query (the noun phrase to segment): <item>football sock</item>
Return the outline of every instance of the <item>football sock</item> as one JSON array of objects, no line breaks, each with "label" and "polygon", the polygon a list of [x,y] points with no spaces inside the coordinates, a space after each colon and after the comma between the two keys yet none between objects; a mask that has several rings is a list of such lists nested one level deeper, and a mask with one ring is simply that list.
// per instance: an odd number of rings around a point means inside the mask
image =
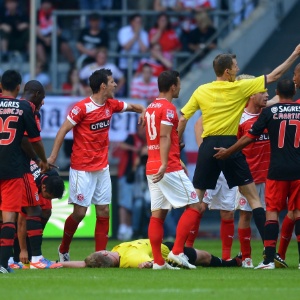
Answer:
[{"label": "football sock", "polygon": [[291,239],[294,228],[295,222],[286,215],[282,223],[280,238],[279,250],[278,251],[279,254],[282,259],[285,259],[286,255],[286,252]]},{"label": "football sock", "polygon": [[267,222],[266,220],[265,231],[265,239],[264,243],[265,249],[265,253],[266,257],[263,264],[267,264],[271,262],[274,262],[274,256],[276,252],[276,245],[278,237],[279,231],[279,224],[277,220],[268,220]]},{"label": "football sock", "polygon": [[164,234],[164,230],[163,226],[164,220],[151,216],[148,229],[148,236],[151,244],[154,262],[158,264],[159,265],[164,265],[165,262],[163,256],[162,258],[161,250],[161,246]]},{"label": "football sock", "polygon": [[298,246],[299,262],[300,264],[300,218],[296,218],[295,223],[295,233],[297,241]]},{"label": "football sock", "polygon": [[227,220],[221,219],[221,226],[220,231],[221,235],[222,247],[222,259],[225,260],[226,260],[231,258],[231,250],[233,241],[234,231],[234,221],[233,219]]},{"label": "football sock", "polygon": [[242,255],[242,260],[245,260],[245,258],[251,258],[251,227],[247,227],[249,228],[238,228],[238,233],[240,244],[240,248]]},{"label": "football sock", "polygon": [[19,259],[20,249],[19,242],[17,234],[17,225],[16,227],[16,231],[14,240],[13,249],[13,258],[14,262],[18,262],[21,260]]},{"label": "football sock", "polygon": [[50,218],[45,218],[41,217],[42,228],[44,229],[45,228],[47,223],[49,219]]},{"label": "football sock", "polygon": [[107,245],[108,240],[109,222],[109,217],[103,217],[97,216],[95,228],[95,251],[98,251],[105,250]]},{"label": "football sock", "polygon": [[192,208],[187,208],[182,215],[179,220],[176,231],[176,237],[172,251],[175,255],[177,255],[181,253],[183,253],[183,249],[191,229],[195,226],[195,224],[199,223],[200,213],[200,212]]},{"label": "football sock", "polygon": [[33,217],[27,216],[26,219],[27,234],[28,236],[32,254],[32,256],[38,256],[42,255],[41,247],[42,243],[42,237],[43,231],[42,227],[41,218],[39,217]]},{"label": "football sock", "polygon": [[264,230],[266,219],[266,215],[265,210],[261,207],[257,207],[259,208],[253,209],[252,214],[253,212],[253,218],[255,222],[257,228],[260,234],[262,240],[264,243],[264,236],[265,230]]},{"label": "football sock", "polygon": [[187,247],[193,247],[196,238],[197,238],[199,230],[200,224],[203,214],[200,214],[200,218],[195,223],[193,227],[190,231],[187,239],[185,245]]},{"label": "football sock", "polygon": [[3,223],[1,230],[0,239],[1,250],[0,261],[0,265],[1,265],[5,268],[9,267],[8,266],[8,261],[11,256],[12,256],[15,233],[16,233],[16,228],[15,223],[9,222],[5,222],[7,223]]},{"label": "football sock", "polygon": [[236,259],[232,259],[227,261],[213,255],[211,255],[211,260],[209,265],[207,266],[212,267],[232,267],[237,266],[237,262]]},{"label": "football sock", "polygon": [[69,252],[69,247],[72,240],[73,236],[76,231],[79,224],[78,222],[73,219],[72,214],[71,214],[65,221],[63,238],[59,249],[60,253],[64,253]]}]

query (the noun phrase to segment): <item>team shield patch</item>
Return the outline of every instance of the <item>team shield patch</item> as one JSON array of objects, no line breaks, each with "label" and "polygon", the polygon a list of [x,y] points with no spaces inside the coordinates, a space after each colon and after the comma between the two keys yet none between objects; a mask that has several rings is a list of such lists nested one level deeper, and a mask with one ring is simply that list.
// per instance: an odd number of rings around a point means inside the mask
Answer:
[{"label": "team shield patch", "polygon": [[241,197],[239,201],[239,205],[242,207],[246,205],[246,201],[247,202],[245,198]]},{"label": "team shield patch", "polygon": [[84,199],[84,195],[82,194],[78,194],[77,197],[78,202],[79,201],[83,201]]},{"label": "team shield patch", "polygon": [[169,120],[174,118],[174,111],[169,109],[167,109],[166,116],[168,120],[169,118]]},{"label": "team shield patch", "polygon": [[195,191],[194,191],[192,192],[191,193],[191,198],[194,199],[198,196],[197,195]]}]

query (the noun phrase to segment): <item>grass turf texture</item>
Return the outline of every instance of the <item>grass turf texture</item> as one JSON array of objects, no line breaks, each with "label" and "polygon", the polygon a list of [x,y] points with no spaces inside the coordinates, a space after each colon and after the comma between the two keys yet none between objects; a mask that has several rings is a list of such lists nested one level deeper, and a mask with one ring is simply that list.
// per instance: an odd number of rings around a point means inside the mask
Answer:
[{"label": "grass turf texture", "polygon": [[[160,271],[132,269],[67,269],[45,270],[16,270],[14,274],[0,274],[0,291],[1,299],[40,299],[44,300],[51,299],[69,299],[73,300],[102,299],[153,299],[157,300],[162,299],[227,299],[233,300],[238,299],[299,299],[300,286],[297,247],[295,240],[292,240],[287,255],[288,269],[262,270],[235,268],[205,268],[199,267],[195,270],[164,270]],[[70,255],[72,260],[82,260],[93,251],[94,244],[93,240],[75,240],[72,244]],[[195,248],[207,250],[218,257],[221,253],[221,242],[216,240],[198,240]],[[49,259],[56,260],[59,240],[45,240],[43,247],[44,256]],[[260,241],[252,241],[253,262],[255,266],[262,260],[262,246]],[[235,240],[232,252],[233,256],[238,253],[238,241]],[[120,242],[117,241],[109,241],[108,250]]]}]

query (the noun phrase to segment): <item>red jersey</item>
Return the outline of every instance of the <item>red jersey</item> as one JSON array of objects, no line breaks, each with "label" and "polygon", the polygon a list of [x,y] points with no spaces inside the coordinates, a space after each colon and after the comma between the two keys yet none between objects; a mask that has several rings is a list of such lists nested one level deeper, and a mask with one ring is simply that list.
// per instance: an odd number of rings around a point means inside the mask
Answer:
[{"label": "red jersey", "polygon": [[67,119],[74,125],[73,132],[73,137],[74,141],[72,149],[71,162],[71,167],[76,170],[87,171],[89,172],[94,171],[101,170],[108,166],[109,129],[110,125],[110,121],[113,113],[126,111],[127,103],[113,99],[109,99],[102,105],[97,104],[89,97],[75,104],[75,105],[68,114]]},{"label": "red jersey", "polygon": [[169,153],[168,158],[168,163],[166,173],[182,170],[182,167],[180,162],[180,158],[179,139],[177,131],[178,123],[178,116],[176,111],[176,107],[166,99],[162,98],[156,98],[147,108],[145,115],[146,127],[146,134],[148,150],[148,159],[146,167],[146,175],[156,174],[161,165],[160,152],[160,125],[163,124],[167,125],[172,126],[171,137],[171,144]]},{"label": "red jersey", "polygon": [[[243,153],[246,157],[247,162],[249,166],[253,179],[256,184],[263,183],[266,181],[270,160],[270,144],[268,131],[264,129],[264,132],[254,142],[250,144],[242,150]],[[238,132],[238,138],[240,138],[247,133],[252,127],[252,126],[258,118],[260,114],[254,114],[248,113],[245,109],[241,118],[239,127]]]},{"label": "red jersey", "polygon": [[[166,29],[168,30],[164,30],[159,40],[159,43],[163,52],[170,52],[178,50],[182,46],[178,37],[175,31],[176,30],[170,29]],[[159,28],[152,28],[149,33],[149,40],[151,40],[153,36],[157,33],[158,29]]]}]

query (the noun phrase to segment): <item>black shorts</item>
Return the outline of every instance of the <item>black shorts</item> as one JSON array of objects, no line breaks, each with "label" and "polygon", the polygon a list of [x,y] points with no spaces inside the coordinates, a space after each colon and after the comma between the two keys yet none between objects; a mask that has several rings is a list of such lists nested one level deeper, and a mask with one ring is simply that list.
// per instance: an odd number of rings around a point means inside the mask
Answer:
[{"label": "black shorts", "polygon": [[[184,254],[188,257],[189,261],[189,263],[195,265],[197,256],[195,249],[190,247],[184,247]],[[163,244],[168,247],[169,250],[171,251],[174,245],[174,243],[172,242],[164,242]]]},{"label": "black shorts", "polygon": [[228,148],[236,142],[237,140],[236,136],[211,136],[203,139],[203,142],[199,148],[197,162],[193,180],[193,184],[196,189],[204,190],[209,189],[215,189],[217,181],[221,171],[222,171],[226,179],[229,188],[236,186],[242,186],[253,182],[253,179],[245,157],[241,151],[233,154],[226,160],[219,160],[213,157],[216,152],[215,147],[219,148],[220,147]]}]

